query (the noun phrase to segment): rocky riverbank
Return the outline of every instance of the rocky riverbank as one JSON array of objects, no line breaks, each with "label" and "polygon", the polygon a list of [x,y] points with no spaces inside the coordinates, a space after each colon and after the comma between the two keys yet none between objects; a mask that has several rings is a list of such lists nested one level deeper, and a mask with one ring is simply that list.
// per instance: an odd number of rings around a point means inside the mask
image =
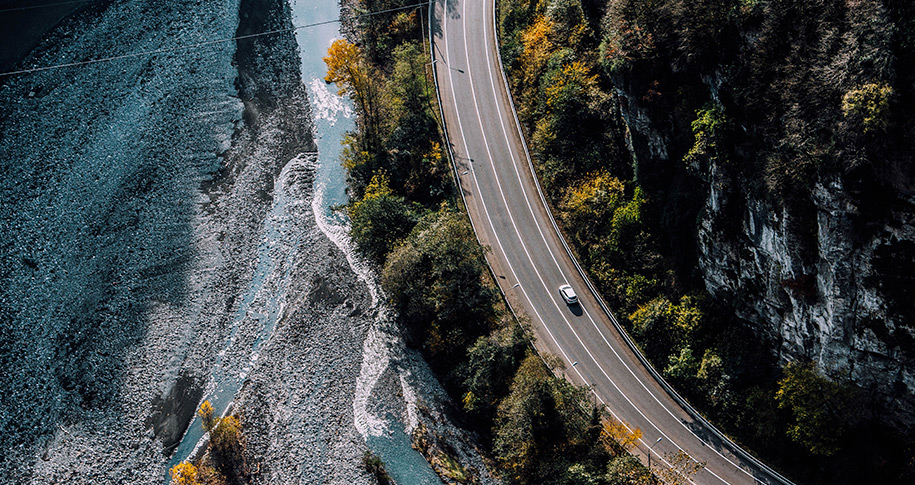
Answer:
[{"label": "rocky riverbank", "polygon": [[[213,390],[215,375],[251,372],[239,400],[249,432],[249,446],[267,484],[283,477],[324,477],[327,482],[365,483],[369,478],[356,464],[365,446],[352,424],[352,400],[371,303],[342,254],[316,227],[310,204],[314,149],[307,100],[299,79],[296,47],[290,33],[286,38],[260,39],[245,44],[232,42],[4,79],[0,91],[0,162],[2,166],[2,351],[4,401],[0,407],[0,446],[7,451],[0,462],[0,474],[12,483],[162,483],[168,460],[201,397]],[[88,10],[62,23],[23,64],[37,66],[199,43],[265,29],[265,25],[290,25],[285,2],[243,2],[115,2],[106,9]],[[262,299],[281,287],[284,291],[273,336],[257,348],[267,322]],[[298,236],[293,240],[272,240],[266,230],[274,225]],[[281,184],[285,205],[277,210],[277,183]]]},{"label": "rocky riverbank", "polygon": [[330,240],[315,215],[313,126],[292,32],[246,40],[208,43],[241,35],[291,27],[289,4],[282,0],[163,1],[154,3],[124,0],[83,10],[59,24],[20,65],[34,67],[190,45],[197,47],[0,79],[0,280],[0,385],[6,394],[0,404],[0,476],[12,483],[164,483],[169,463],[189,442],[182,438],[201,399],[217,399],[217,409],[233,399],[246,431],[250,469],[254,483],[370,483],[372,479],[359,464],[368,444],[395,460],[395,476],[429,477],[410,468],[427,466],[419,455],[399,447],[422,420],[437,449],[447,449],[465,470],[485,470],[473,441],[448,422],[449,401],[420,357],[405,347],[374,293],[370,273],[354,273],[354,261],[338,238]]}]

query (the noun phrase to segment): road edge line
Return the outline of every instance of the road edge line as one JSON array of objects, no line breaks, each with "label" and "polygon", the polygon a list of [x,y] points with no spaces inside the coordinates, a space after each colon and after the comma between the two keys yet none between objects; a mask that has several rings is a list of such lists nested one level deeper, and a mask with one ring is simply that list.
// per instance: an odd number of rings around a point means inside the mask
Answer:
[{"label": "road edge line", "polygon": [[557,224],[548,204],[536,173],[514,103],[501,55],[501,47],[498,41],[498,23],[496,5],[497,0],[493,0],[493,25],[499,63],[499,69],[522,145],[530,169],[540,198],[552,225],[564,249],[588,287],[590,293],[595,297],[602,309],[609,317],[615,328],[620,334],[627,345],[660,386],[689,414],[730,447],[734,452],[755,465],[785,485],[795,484],[748,452],[719,430],[681,396],[668,384],[647,359],[616,318],[596,289],[572,252]]}]

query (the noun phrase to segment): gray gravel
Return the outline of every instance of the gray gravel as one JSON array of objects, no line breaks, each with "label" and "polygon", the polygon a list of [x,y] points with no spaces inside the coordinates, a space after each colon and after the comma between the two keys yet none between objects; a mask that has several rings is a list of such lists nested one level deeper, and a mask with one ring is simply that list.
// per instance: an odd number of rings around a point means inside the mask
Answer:
[{"label": "gray gravel", "polygon": [[[483,469],[473,441],[447,422],[448,401],[422,360],[404,347],[370,294],[365,273],[359,279],[342,251],[317,228],[311,206],[314,146],[308,102],[299,77],[295,42],[291,35],[274,37],[238,48],[233,41],[182,51],[0,79],[0,369],[0,483],[163,484],[170,455],[201,398],[214,390],[214,376],[244,380],[235,403],[243,418],[255,483],[371,483],[359,465],[368,435],[389,431],[384,421],[393,416],[412,428],[421,418],[435,434],[454,440],[456,452],[468,466]],[[54,30],[24,64],[37,66],[190,44],[289,25],[288,8],[283,0],[113,1],[109,5],[89,8]]]}]

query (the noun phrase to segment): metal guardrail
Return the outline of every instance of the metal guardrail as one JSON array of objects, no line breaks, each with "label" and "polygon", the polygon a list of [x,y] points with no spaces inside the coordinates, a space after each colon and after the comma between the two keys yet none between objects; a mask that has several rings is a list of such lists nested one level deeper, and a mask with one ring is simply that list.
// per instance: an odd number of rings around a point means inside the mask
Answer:
[{"label": "metal guardrail", "polygon": [[[529,150],[525,140],[508,82],[501,59],[501,52],[499,49],[499,63],[500,71],[517,129],[519,133],[527,160],[539,195],[555,231],[568,256],[590,291],[609,318],[628,346],[661,387],[683,408],[692,416],[743,459],[751,463],[780,482],[785,485],[795,485],[791,481],[759,460],[734,442],[712,424],[670,386],[644,355],[626,331],[620,324],[579,263],[561,232],[549,207],[532,162]],[[493,30],[495,36],[498,31],[497,13],[494,0],[493,17]],[[502,47],[496,42],[497,50]]]},{"label": "metal guardrail", "polygon": [[[501,53],[499,50],[499,69],[522,145],[539,196],[554,229],[565,251],[592,294],[632,352],[660,386],[689,414],[744,460],[749,462],[784,485],[795,485],[791,481],[774,470],[746,451],[714,426],[670,386],[648,360],[618,321],[613,313],[600,295],[573,253],[558,226],[548,204],[535,170],[514,103],[507,77],[501,61]],[[428,15],[430,53],[433,77],[443,128],[445,123],[444,110],[442,103],[438,81],[434,43],[434,32],[432,28],[432,17],[435,0],[429,0]],[[460,188],[460,181],[458,169],[447,129],[442,130],[447,145],[456,185]],[[498,29],[497,14],[494,0],[493,17],[493,33],[497,36]],[[497,285],[512,313],[518,316],[501,287]],[[474,230],[478,243],[482,244],[472,218],[468,217]],[[467,208],[466,199],[462,191],[460,191],[463,205]],[[487,262],[491,275],[495,275],[491,265]],[[496,43],[497,51],[501,47]]]}]

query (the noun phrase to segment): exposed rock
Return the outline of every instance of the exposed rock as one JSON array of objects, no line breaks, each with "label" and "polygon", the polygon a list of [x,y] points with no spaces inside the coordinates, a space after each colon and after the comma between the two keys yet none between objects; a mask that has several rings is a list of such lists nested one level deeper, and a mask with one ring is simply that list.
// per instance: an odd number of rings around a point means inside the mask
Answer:
[{"label": "exposed rock", "polygon": [[[857,2],[827,2],[830,8],[817,18],[800,17],[761,2],[731,20],[727,48],[705,47],[716,54],[689,64],[676,60],[685,32],[663,31],[673,50],[660,52],[648,69],[614,76],[623,115],[628,127],[628,144],[640,175],[668,177],[682,170],[682,158],[692,142],[688,117],[698,107],[711,102],[734,114],[729,161],[692,160],[688,170],[698,177],[704,203],[697,215],[683,210],[678,216],[697,219],[696,258],[706,289],[771,342],[773,351],[782,361],[811,360],[829,377],[856,382],[889,411],[884,416],[904,428],[915,426],[915,206],[909,145],[913,123],[899,119],[894,131],[883,137],[865,137],[866,128],[852,126],[839,108],[844,94],[865,82],[882,82],[895,87],[900,98],[910,95],[911,70],[906,66],[908,53],[892,43],[910,41],[911,33],[889,36],[893,23],[906,22],[907,12],[895,2]],[[641,96],[637,84],[656,78],[678,88],[679,104],[655,105]],[[787,173],[774,182],[768,179],[772,166]],[[791,6],[799,12],[809,7],[798,1]],[[799,50],[788,53],[778,50],[787,45]],[[763,157],[781,157],[779,166]]]}]

